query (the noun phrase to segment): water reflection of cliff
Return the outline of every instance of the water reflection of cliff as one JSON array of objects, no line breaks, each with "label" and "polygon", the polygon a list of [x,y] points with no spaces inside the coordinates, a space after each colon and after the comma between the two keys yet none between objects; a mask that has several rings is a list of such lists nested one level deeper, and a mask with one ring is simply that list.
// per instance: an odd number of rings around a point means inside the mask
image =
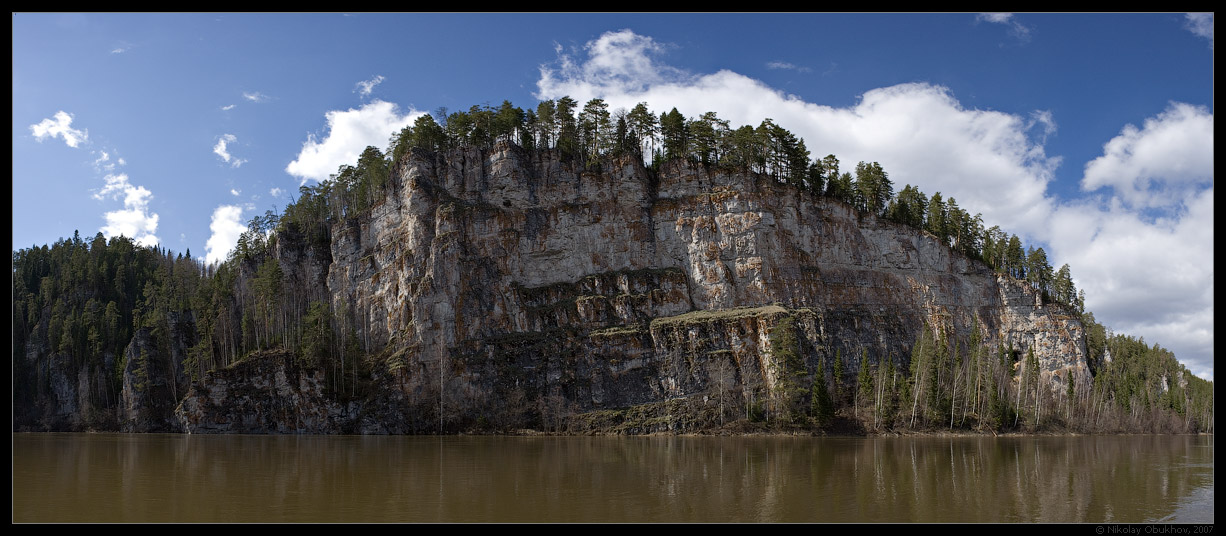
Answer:
[{"label": "water reflection of cliff", "polygon": [[14,436],[14,521],[403,522],[670,522],[1142,522],[1147,521],[1212,522],[1213,453],[1211,436],[1140,436],[1016,438],[884,438],[862,439],[667,437],[453,437],[339,436],[235,436],[19,434]]}]

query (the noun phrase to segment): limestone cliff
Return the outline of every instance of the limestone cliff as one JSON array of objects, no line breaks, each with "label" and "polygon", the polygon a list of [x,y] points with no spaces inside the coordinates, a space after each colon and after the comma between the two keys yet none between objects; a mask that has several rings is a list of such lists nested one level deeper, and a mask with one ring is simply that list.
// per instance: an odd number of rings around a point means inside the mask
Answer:
[{"label": "limestone cliff", "polygon": [[[864,349],[873,363],[888,359],[904,365],[925,322],[966,338],[975,320],[983,327],[990,346],[1011,346],[1018,352],[1033,347],[1049,382],[1071,372],[1080,382],[1088,379],[1083,329],[1076,316],[1055,305],[1043,305],[1034,290],[954,252],[931,235],[855,211],[841,202],[811,195],[765,177],[673,162],[652,173],[633,159],[607,161],[600,171],[583,170],[548,151],[529,151],[502,142],[489,150],[471,149],[443,154],[412,153],[398,163],[391,193],[366,216],[334,226],[327,282],[335,310],[348,317],[366,348],[380,353],[379,391],[366,410],[347,411],[347,420],[366,414],[365,431],[399,433],[446,427],[446,423],[477,419],[512,422],[525,410],[541,415],[590,411],[681,398],[710,397],[732,385],[741,393],[769,392],[776,380],[769,335],[782,317],[794,318],[807,371],[841,353],[853,374]],[[441,403],[443,410],[429,417],[423,413]]]}]

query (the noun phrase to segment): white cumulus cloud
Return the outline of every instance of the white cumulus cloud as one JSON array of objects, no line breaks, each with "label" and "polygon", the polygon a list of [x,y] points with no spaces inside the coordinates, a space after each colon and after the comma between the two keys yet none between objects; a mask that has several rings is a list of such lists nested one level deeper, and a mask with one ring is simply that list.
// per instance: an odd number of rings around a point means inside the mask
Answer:
[{"label": "white cumulus cloud", "polygon": [[104,177],[105,183],[103,189],[94,194],[94,198],[99,200],[123,198],[124,209],[107,212],[103,215],[107,223],[99,230],[108,238],[121,235],[132,239],[139,244],[152,247],[160,242],[156,234],[159,218],[158,214],[149,212],[149,202],[153,195],[146,187],[132,185],[127,174],[109,174]]},{"label": "white cumulus cloud", "polygon": [[206,252],[205,261],[207,265],[225,261],[228,255],[235,247],[241,234],[247,230],[242,218],[243,208],[236,205],[220,205],[214,211],[211,218],[210,229],[212,233],[206,244]]},{"label": "white cumulus cloud", "polygon": [[1149,344],[1158,343],[1174,352],[1194,374],[1211,380],[1213,372],[1214,209],[1213,187],[1197,192],[1190,192],[1183,202],[1187,209],[1176,216],[1153,219],[1125,207],[1116,196],[1103,201],[1087,200],[1060,207],[1053,215],[1050,255],[1070,264],[1077,286],[1086,291],[1086,307],[1095,313],[1098,320],[1118,332],[1145,337]]},{"label": "white cumulus cloud", "polygon": [[28,127],[39,142],[49,137],[61,137],[69,147],[76,147],[88,138],[88,131],[81,129],[71,129],[72,115],[60,110],[52,118],[48,118]]},{"label": "white cumulus cloud", "polygon": [[1142,128],[1126,124],[1119,134],[1104,144],[1103,155],[1086,164],[1081,185],[1096,194],[1095,198],[1060,208],[1054,215],[1052,239],[1054,254],[1068,258],[1080,286],[1087,291],[1087,308],[1096,312],[1099,320],[1121,332],[1146,337],[1149,344],[1158,343],[1174,352],[1194,374],[1211,380],[1213,376],[1213,283],[1214,261],[1213,115],[1207,108],[1172,102],[1165,111],[1146,120]]},{"label": "white cumulus cloud", "polygon": [[300,179],[303,185],[309,180],[325,181],[343,165],[355,165],[362,151],[369,146],[384,148],[393,134],[409,125],[425,112],[411,111],[402,115],[395,104],[377,99],[356,109],[327,111],[325,115],[328,133],[321,141],[313,135],[309,135],[296,159],[287,165],[286,172]]},{"label": "white cumulus cloud", "polygon": [[1172,103],[1162,114],[1146,120],[1142,129],[1130,124],[1125,126],[1119,135],[1104,144],[1104,154],[1086,164],[1082,187],[1090,192],[1108,186],[1127,204],[1134,207],[1166,207],[1182,201],[1189,191],[1212,182],[1214,157],[1213,134],[1213,115],[1205,108],[1182,103]]},{"label": "white cumulus cloud", "polygon": [[652,38],[639,35],[628,29],[615,32],[609,32],[586,44],[587,60],[579,62],[564,52],[560,46],[554,47],[559,53],[559,66],[556,70],[545,66],[541,67],[541,78],[538,82],[539,93],[558,96],[569,95],[578,99],[582,92],[592,85],[627,94],[641,93],[651,86],[683,81],[686,76],[682,71],[656,62],[652,57],[665,51],[665,46],[655,42]]},{"label": "white cumulus cloud", "polygon": [[377,75],[369,80],[362,81],[357,83],[355,89],[359,94],[361,96],[365,97],[370,95],[374,87],[383,81],[384,77],[381,75]]}]

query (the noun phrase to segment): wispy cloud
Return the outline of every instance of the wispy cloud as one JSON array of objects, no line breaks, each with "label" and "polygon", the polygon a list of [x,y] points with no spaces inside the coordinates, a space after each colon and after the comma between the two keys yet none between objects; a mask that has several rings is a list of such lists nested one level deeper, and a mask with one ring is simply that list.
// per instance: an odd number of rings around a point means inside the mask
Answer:
[{"label": "wispy cloud", "polygon": [[1031,112],[1029,127],[1032,128],[1042,126],[1042,133],[1037,142],[1041,145],[1046,143],[1046,139],[1057,131],[1057,126],[1054,120],[1053,114],[1048,110],[1039,111],[1039,110]]},{"label": "wispy cloud", "polygon": [[241,195],[241,193],[239,190],[235,189],[232,188],[230,191],[231,195],[236,196],[236,197]]},{"label": "wispy cloud", "polygon": [[121,54],[131,49],[132,45],[130,43],[122,42],[112,47],[110,51],[111,54]]},{"label": "wispy cloud", "polygon": [[226,162],[231,164],[231,166],[237,168],[247,161],[245,160],[233,157],[227,150],[227,144],[237,141],[237,137],[229,133],[221,135],[213,148],[213,152],[223,159]]},{"label": "wispy cloud", "polygon": [[257,91],[258,92],[246,92],[242,93],[242,97],[252,102],[264,102],[270,99],[268,96]]},{"label": "wispy cloud", "polygon": [[1209,42],[1210,49],[1213,49],[1213,42],[1214,38],[1213,34],[1214,18],[1214,13],[1187,13],[1185,21],[1185,27],[1194,34],[1201,37],[1206,38]]},{"label": "wispy cloud", "polygon": [[228,111],[234,108],[235,108],[236,104],[231,104],[223,106],[220,109],[223,111]]},{"label": "wispy cloud", "polygon": [[402,115],[395,104],[377,99],[357,109],[327,111],[325,115],[328,131],[323,140],[317,140],[313,134],[309,135],[296,159],[285,168],[286,172],[300,179],[304,185],[307,180],[324,181],[342,165],[355,165],[362,151],[368,146],[384,147],[392,135],[407,126],[424,113],[412,110]]},{"label": "wispy cloud", "polygon": [[767,69],[786,70],[794,70],[798,72],[809,72],[811,69],[807,67],[799,66],[788,62],[778,61],[771,61],[766,64]]},{"label": "wispy cloud", "polygon": [[986,22],[1006,25],[1010,29],[1010,33],[1022,41],[1028,41],[1030,36],[1030,29],[1020,23],[1014,18],[1012,13],[981,13],[976,16],[976,21],[982,21]]},{"label": "wispy cloud", "polygon": [[370,95],[374,87],[385,80],[382,75],[377,75],[369,80],[361,81],[356,84],[355,89],[361,97],[366,97]]},{"label": "wispy cloud", "polygon": [[210,229],[212,234],[206,243],[206,250],[205,263],[210,264],[222,262],[233,249],[242,233],[247,231],[242,219],[243,207],[235,205],[221,205],[216,208],[211,217]]},{"label": "wispy cloud", "polygon": [[88,139],[88,130],[71,128],[73,116],[61,110],[54,114],[53,118],[47,118],[36,124],[28,126],[39,143],[48,137],[52,138],[61,137],[69,147],[76,148],[81,143]]},{"label": "wispy cloud", "polygon": [[285,192],[280,188],[278,188],[274,187],[268,192],[274,197],[279,197]]},{"label": "wispy cloud", "polygon": [[124,209],[104,213],[104,217],[107,223],[100,230],[107,238],[121,235],[131,238],[139,244],[147,246],[156,245],[159,241],[156,233],[159,218],[158,214],[149,212],[149,202],[153,196],[147,188],[130,184],[127,174],[109,174],[104,177],[105,183],[104,187],[92,196],[96,199],[101,200],[123,198]]},{"label": "wispy cloud", "polygon": [[114,170],[117,165],[122,165],[126,162],[121,158],[116,162],[111,161],[110,153],[104,150],[101,150],[94,153],[99,155],[98,157],[93,163],[94,171],[100,173],[108,173]]},{"label": "wispy cloud", "polygon": [[979,13],[977,16],[977,20],[996,23],[1008,24],[1012,16],[1012,13]]}]

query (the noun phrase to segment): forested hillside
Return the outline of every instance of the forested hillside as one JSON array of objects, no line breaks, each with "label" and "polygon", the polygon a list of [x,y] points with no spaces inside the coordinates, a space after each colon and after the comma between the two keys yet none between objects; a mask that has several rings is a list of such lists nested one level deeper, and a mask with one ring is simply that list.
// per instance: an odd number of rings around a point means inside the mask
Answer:
[{"label": "forested hillside", "polygon": [[[843,202],[863,218],[881,218],[933,236],[951,251],[1031,287],[1043,300],[1081,319],[1093,382],[1079,386],[1070,373],[1061,392],[1041,388],[1033,350],[989,346],[978,328],[966,338],[937,326],[925,326],[904,366],[867,356],[837,354],[829,368],[793,370],[765,405],[743,393],[729,404],[742,410],[719,410],[718,424],[738,420],[764,427],[880,432],[943,429],[987,431],[1200,432],[1213,431],[1213,384],[1191,375],[1168,350],[1112,331],[1096,322],[1066,265],[1053,270],[1043,249],[1023,245],[1017,236],[983,221],[937,191],[929,196],[909,184],[898,190],[877,162],[860,162],[845,171],[836,156],[813,157],[803,141],[770,119],[735,128],[712,112],[686,119],[675,108],[658,115],[643,105],[611,112],[600,98],[583,105],[564,97],[526,110],[508,103],[426,115],[391,137],[387,151],[369,146],[354,165],[342,166],[330,181],[302,187],[291,205],[253,218],[226,262],[207,266],[187,253],[140,247],[125,237],[72,238],[13,252],[14,430],[121,429],[135,418],[123,402],[154,391],[178,401],[191,385],[262,350],[292,352],[301,368],[324,371],[326,393],[340,401],[362,399],[388,370],[390,348],[365,336],[359,319],[336,307],[325,281],[336,235],[355,225],[400,188],[399,169],[411,155],[443,161],[459,150],[510,144],[529,154],[551,153],[582,172],[600,173],[629,158],[652,174],[670,162],[753,175],[787,185],[798,195]],[[543,408],[500,424],[455,419],[447,430],[502,431],[520,427],[561,428]],[[800,351],[786,321],[772,335],[778,352]],[[171,361],[154,366],[151,353]]]}]

